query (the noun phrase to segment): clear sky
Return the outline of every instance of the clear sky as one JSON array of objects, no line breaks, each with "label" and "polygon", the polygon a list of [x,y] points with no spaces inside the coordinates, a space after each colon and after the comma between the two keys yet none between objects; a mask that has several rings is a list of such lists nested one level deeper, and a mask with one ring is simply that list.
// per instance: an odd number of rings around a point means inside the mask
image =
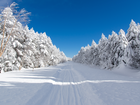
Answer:
[{"label": "clear sky", "polygon": [[86,45],[89,44],[91,45],[93,39],[97,44],[102,35],[100,34],[104,33],[106,37],[108,37],[109,33],[110,35],[113,30],[118,33],[120,29],[123,29],[126,33],[132,18],[136,23],[140,22],[140,0],[0,0],[1,5],[5,3],[16,2],[18,3],[20,8],[24,8],[28,11],[32,13],[30,17],[31,21],[28,25],[30,29],[31,28],[33,27],[35,31],[42,32],[46,32],[46,33],[52,40],[53,44],[54,44],[69,57],[72,57],[77,54],[81,47]]}]

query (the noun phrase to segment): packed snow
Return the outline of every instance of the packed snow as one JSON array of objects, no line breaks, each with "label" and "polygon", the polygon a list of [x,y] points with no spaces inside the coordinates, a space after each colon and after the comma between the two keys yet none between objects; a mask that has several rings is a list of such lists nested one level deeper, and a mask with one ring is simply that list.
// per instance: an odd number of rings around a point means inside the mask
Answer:
[{"label": "packed snow", "polygon": [[57,66],[52,66],[44,68],[32,69],[24,69],[0,74],[0,92],[1,90],[0,99],[0,104],[3,105],[139,105],[140,101],[139,99],[140,95],[140,72],[137,70],[130,70],[124,67],[122,70],[118,68],[120,70],[112,70],[114,71],[98,69],[98,67],[94,67],[76,63],[72,62],[68,62],[66,63],[60,64]]}]

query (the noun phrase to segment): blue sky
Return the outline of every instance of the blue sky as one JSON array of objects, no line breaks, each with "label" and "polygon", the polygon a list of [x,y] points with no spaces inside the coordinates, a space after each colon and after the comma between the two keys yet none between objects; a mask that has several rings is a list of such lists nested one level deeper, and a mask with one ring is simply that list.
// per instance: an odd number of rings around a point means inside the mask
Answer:
[{"label": "blue sky", "polygon": [[129,26],[131,19],[133,19],[136,23],[140,21],[140,0],[1,0],[0,2],[2,5],[2,1],[9,3],[14,1],[18,3],[20,8],[24,8],[28,11],[32,13],[30,17],[31,21],[28,25],[31,29],[33,27],[35,31],[42,32],[46,32],[46,33],[52,40],[53,44],[54,44],[61,49],[60,50],[64,52],[68,57],[72,57],[77,54],[81,47],[92,43],[92,39],[93,41],[94,39],[97,44],[100,38],[101,38],[101,34],[104,33],[106,37],[108,37],[109,33],[110,35],[113,30],[118,33],[120,29],[123,29],[126,33]]}]

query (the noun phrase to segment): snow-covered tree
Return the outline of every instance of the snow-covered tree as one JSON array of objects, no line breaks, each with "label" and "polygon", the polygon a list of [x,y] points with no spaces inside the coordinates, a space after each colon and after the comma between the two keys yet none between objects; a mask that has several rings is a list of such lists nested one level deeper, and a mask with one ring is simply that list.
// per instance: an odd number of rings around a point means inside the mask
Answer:
[{"label": "snow-covered tree", "polygon": [[91,46],[88,47],[88,50],[86,50],[87,48],[82,47],[79,53],[75,56],[74,56],[72,60],[81,63],[92,64],[97,65],[103,68],[108,69],[112,69],[120,65],[120,64],[124,64],[130,67],[139,68],[140,68],[140,25],[135,23],[132,19],[130,26],[128,30],[128,32],[125,36],[125,32],[121,29],[118,36],[114,31],[112,31],[112,35],[109,35],[108,38],[108,40],[103,33],[102,36],[100,40],[98,45],[93,41]]},{"label": "snow-covered tree", "polygon": [[[51,65],[53,65],[64,62],[68,59],[67,58],[63,52],[59,52],[61,51],[54,45],[53,44],[50,38],[50,37],[47,36],[46,33],[41,33],[35,32],[33,28],[29,29],[27,25],[24,27],[22,23],[24,22],[17,21],[17,15],[16,15],[12,12],[16,12],[16,13],[18,12],[14,10],[13,7],[16,6],[16,3],[13,3],[10,7],[6,7],[1,13],[0,15],[2,16],[0,19],[1,19],[5,20],[1,22],[0,27],[0,41],[4,43],[3,44],[5,47],[1,47],[2,51],[5,51],[1,54],[3,54],[0,58],[0,70],[6,71],[17,70],[22,68],[36,68],[43,67]],[[25,16],[28,15],[28,12],[24,11],[26,10],[24,8],[19,14],[22,19],[23,17],[23,20],[26,20]],[[5,42],[7,42],[7,45],[5,46]],[[5,50],[2,49],[5,48]]]},{"label": "snow-covered tree", "polygon": [[[28,21],[28,15],[31,13],[29,13],[24,9],[23,9],[19,12],[14,8],[18,8],[17,7],[18,4],[14,2],[8,7],[4,8],[5,9],[1,12],[0,16],[1,30],[2,37],[0,41],[1,41],[0,56],[2,56],[2,54],[3,54],[8,43],[11,37],[11,36],[19,34],[20,33],[19,30],[20,32],[19,28],[19,26],[21,30],[22,26],[20,22],[18,21],[21,20],[22,20],[22,22]],[[16,32],[17,34],[15,34]]]},{"label": "snow-covered tree", "polygon": [[107,51],[108,44],[108,40],[102,32],[102,36],[100,40],[99,41],[98,48],[97,46],[98,51],[98,55],[96,59],[97,63],[95,64],[101,66],[104,68],[107,68],[105,66],[107,65],[104,63],[108,63],[106,61],[108,57],[108,49]]},{"label": "snow-covered tree", "polygon": [[124,60],[127,65],[132,67],[139,68],[140,68],[140,30],[139,26],[140,27],[138,23],[138,25],[132,20],[130,24],[130,26],[128,30],[128,32],[126,36],[128,40],[128,44],[125,52],[125,56]]},{"label": "snow-covered tree", "polygon": [[89,51],[88,56],[89,54],[88,59],[88,63],[91,64],[95,64],[95,61],[98,61],[96,60],[97,54],[96,50],[97,46],[96,42],[93,40],[90,48]]}]

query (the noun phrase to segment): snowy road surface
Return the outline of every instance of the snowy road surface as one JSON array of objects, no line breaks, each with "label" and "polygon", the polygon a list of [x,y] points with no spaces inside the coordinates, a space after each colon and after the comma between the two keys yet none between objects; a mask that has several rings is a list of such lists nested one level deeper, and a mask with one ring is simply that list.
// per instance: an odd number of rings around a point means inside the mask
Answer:
[{"label": "snowy road surface", "polygon": [[103,70],[96,68],[91,68],[91,67],[76,63],[70,62],[68,62],[63,64],[59,64],[58,66],[43,68],[32,70],[33,69],[25,70],[8,72],[6,73],[0,74],[0,105],[140,105],[140,75],[139,77],[140,72],[136,71],[132,71],[132,75],[131,73],[127,75],[125,73],[115,72],[116,71]]}]

